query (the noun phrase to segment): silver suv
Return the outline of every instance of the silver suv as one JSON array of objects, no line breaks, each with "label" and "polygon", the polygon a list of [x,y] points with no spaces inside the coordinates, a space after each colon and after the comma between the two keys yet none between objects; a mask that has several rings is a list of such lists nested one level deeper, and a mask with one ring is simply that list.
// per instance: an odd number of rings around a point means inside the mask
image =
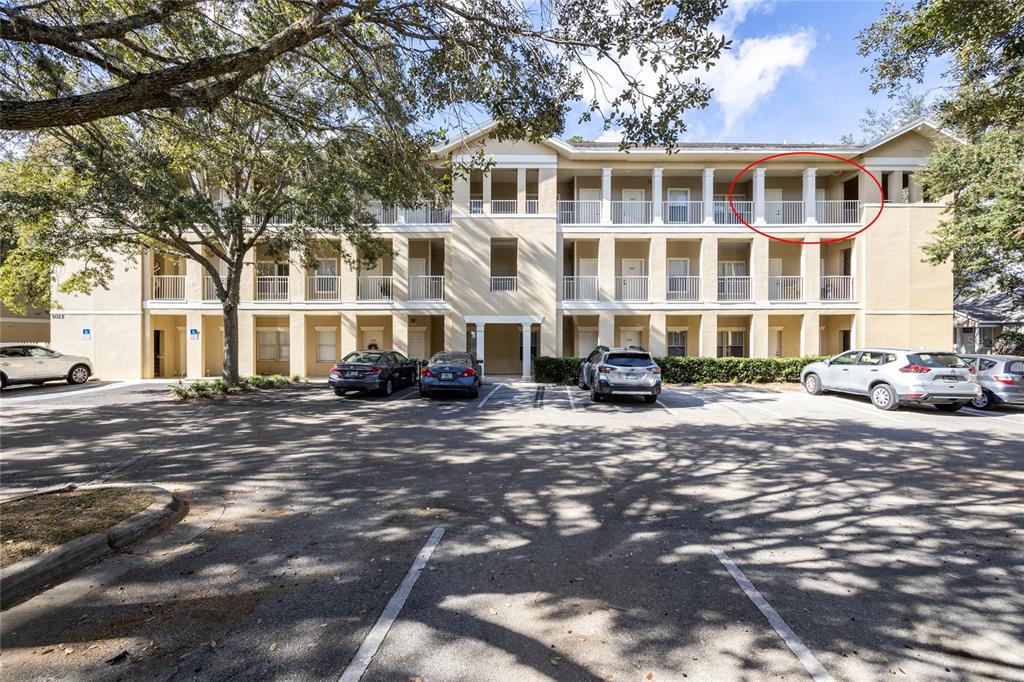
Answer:
[{"label": "silver suv", "polygon": [[987,410],[998,404],[1024,405],[1024,357],[989,355],[960,355],[962,359],[976,369],[976,379],[983,393],[970,404],[977,409]]},{"label": "silver suv", "polygon": [[661,370],[650,354],[642,349],[630,347],[606,349],[591,361],[585,381],[589,387],[592,401],[601,401],[609,396],[622,394],[641,395],[647,403],[654,403],[661,391]]},{"label": "silver suv", "polygon": [[892,349],[865,349],[845,352],[826,361],[813,363],[802,369],[801,380],[808,393],[818,396],[826,390],[868,396],[876,407],[883,410],[894,410],[902,404],[932,404],[940,411],[955,412],[982,394],[968,364],[954,353],[943,351],[915,351]]}]

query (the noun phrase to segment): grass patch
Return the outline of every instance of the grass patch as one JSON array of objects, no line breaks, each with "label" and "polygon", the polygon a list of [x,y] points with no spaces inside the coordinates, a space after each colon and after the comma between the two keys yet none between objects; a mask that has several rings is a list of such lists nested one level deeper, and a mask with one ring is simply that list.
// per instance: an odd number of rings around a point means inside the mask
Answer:
[{"label": "grass patch", "polygon": [[29,497],[0,505],[0,567],[5,567],[53,548],[81,536],[106,530],[148,507],[154,500],[152,494],[128,488],[103,488],[105,489],[64,491]]}]

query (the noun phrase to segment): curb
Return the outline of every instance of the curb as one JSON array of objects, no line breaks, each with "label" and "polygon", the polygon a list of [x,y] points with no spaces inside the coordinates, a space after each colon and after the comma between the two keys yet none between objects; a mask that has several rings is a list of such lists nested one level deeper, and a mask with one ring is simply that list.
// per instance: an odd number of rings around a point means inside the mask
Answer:
[{"label": "curb", "polygon": [[124,487],[143,491],[152,494],[155,500],[144,510],[101,533],[94,533],[77,538],[36,556],[29,558],[0,570],[0,609],[4,610],[24,601],[42,588],[62,581],[103,557],[137,542],[173,519],[184,515],[185,504],[164,488],[147,484],[101,484],[79,487],[83,490]]}]

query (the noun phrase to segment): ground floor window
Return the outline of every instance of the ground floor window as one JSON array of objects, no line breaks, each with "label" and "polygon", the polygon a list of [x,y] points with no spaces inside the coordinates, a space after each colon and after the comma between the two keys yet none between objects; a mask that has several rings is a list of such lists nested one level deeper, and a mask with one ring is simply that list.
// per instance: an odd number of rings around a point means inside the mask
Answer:
[{"label": "ground floor window", "polygon": [[262,361],[288,361],[290,357],[289,331],[285,330],[265,330],[257,330],[257,360]]},{"label": "ground floor window", "polygon": [[723,330],[718,332],[717,353],[718,357],[745,357],[745,332],[741,330]]},{"label": "ground floor window", "polygon": [[336,338],[338,330],[332,328],[328,329],[316,329],[316,355],[318,363],[334,362],[338,359]]},{"label": "ground floor window", "polygon": [[668,331],[668,356],[687,356],[687,331]]}]

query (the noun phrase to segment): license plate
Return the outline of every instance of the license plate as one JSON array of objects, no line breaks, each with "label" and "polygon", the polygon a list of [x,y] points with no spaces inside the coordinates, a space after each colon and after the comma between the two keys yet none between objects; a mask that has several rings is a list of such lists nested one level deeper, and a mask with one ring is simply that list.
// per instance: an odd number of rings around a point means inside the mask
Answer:
[{"label": "license plate", "polygon": [[439,377],[443,380],[449,380],[453,379],[453,373],[447,372],[442,372]]},{"label": "license plate", "polygon": [[947,375],[942,377],[946,382],[950,383],[954,383],[959,381],[958,377],[954,375]]},{"label": "license plate", "polygon": [[343,376],[350,377],[358,377],[360,373],[357,371],[346,371]]},{"label": "license plate", "polygon": [[641,375],[637,374],[627,374],[626,377],[627,380],[635,381],[641,379]]}]

